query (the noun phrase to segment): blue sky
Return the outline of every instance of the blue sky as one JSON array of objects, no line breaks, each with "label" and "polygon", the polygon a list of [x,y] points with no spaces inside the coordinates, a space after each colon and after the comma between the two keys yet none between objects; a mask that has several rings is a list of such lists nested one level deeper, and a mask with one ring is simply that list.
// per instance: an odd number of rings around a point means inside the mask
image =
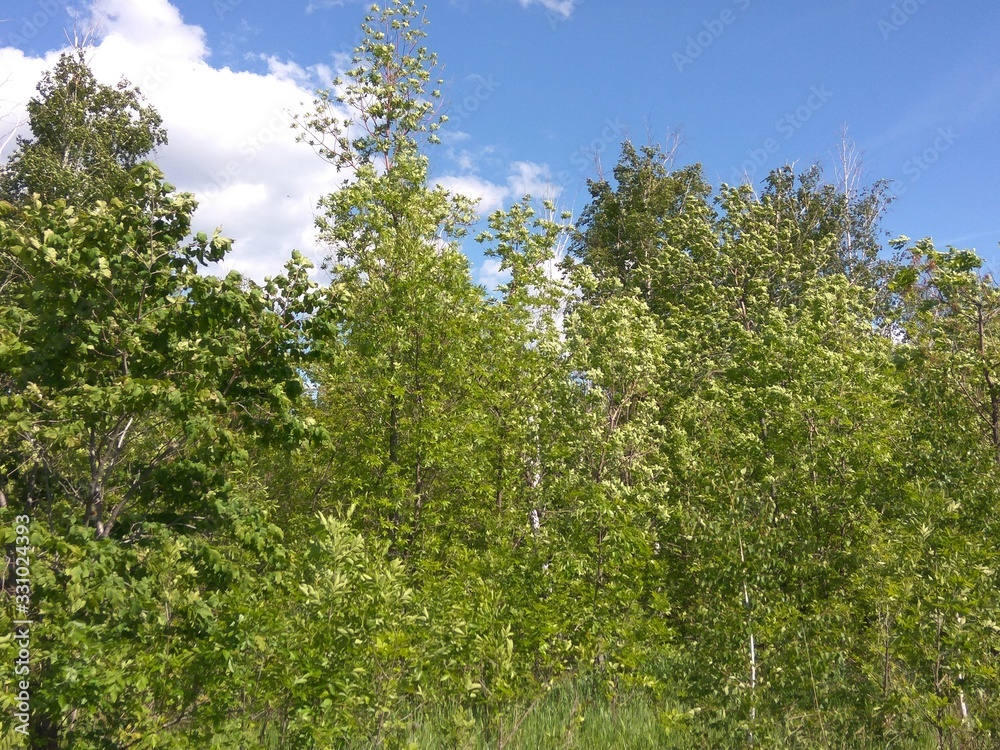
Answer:
[{"label": "blue sky", "polygon": [[[866,179],[892,178],[897,198],[884,223],[891,235],[932,236],[938,244],[976,248],[995,268],[1000,257],[1000,3],[977,0],[947,4],[941,0],[840,0],[714,0],[710,2],[575,0],[428,0],[429,46],[438,53],[452,120],[443,145],[431,152],[435,177],[449,187],[481,196],[486,210],[516,199],[518,191],[547,192],[576,215],[587,202],[586,179],[596,176],[595,153],[610,172],[622,139],[665,141],[679,133],[678,164],[702,162],[709,182],[760,181],[771,168],[793,161],[803,168],[820,160],[831,178],[843,126],[863,152]],[[220,219],[246,256],[234,264],[256,275],[278,266],[290,247],[308,242],[311,205],[338,181],[325,165],[307,165],[308,149],[290,144],[274,111],[308,92],[337,69],[356,42],[367,3],[346,0],[276,3],[257,0],[142,0],[101,0],[77,6],[81,22],[93,14],[103,20],[94,65],[112,79],[123,73],[142,85],[177,137],[161,156],[167,175],[185,189],[210,192],[204,221]],[[24,80],[65,43],[64,30],[73,23],[58,0],[6,0],[0,27],[0,64],[24,72],[20,85],[0,98],[11,109],[24,94]],[[255,118],[254,106],[272,114],[255,132],[275,131],[267,144],[257,144],[239,125]],[[212,161],[233,147],[239,168],[226,179]],[[269,196],[285,201],[265,228],[259,215]],[[196,128],[209,122],[230,124],[210,138],[200,138]],[[473,251],[472,260],[480,279],[490,281],[490,270]],[[185,116],[184,91],[200,105]],[[157,54],[173,60],[158,72]],[[135,57],[144,56],[145,68],[135,69]],[[227,101],[227,111],[215,111],[219,99]]]}]

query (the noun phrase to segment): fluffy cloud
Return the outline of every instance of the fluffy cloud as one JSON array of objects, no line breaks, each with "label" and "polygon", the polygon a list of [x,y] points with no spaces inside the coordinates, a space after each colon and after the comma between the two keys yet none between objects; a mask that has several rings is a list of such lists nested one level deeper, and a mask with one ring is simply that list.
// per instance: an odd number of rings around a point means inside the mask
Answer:
[{"label": "fluffy cloud", "polygon": [[508,187],[513,197],[517,199],[525,195],[530,195],[538,199],[555,201],[561,191],[561,187],[553,184],[550,168],[546,165],[542,165],[530,162],[518,161],[511,164],[511,173],[508,178]]},{"label": "fluffy cloud", "polygon": [[[340,177],[305,145],[296,143],[291,119],[311,102],[314,89],[328,80],[331,72],[325,65],[307,68],[268,57],[268,73],[261,74],[211,67],[203,29],[185,23],[177,9],[166,0],[95,0],[90,11],[101,33],[90,60],[95,74],[103,83],[114,84],[123,75],[138,87],[162,116],[171,141],[155,155],[170,182],[197,195],[201,204],[194,219],[196,228],[210,230],[219,224],[235,241],[235,248],[226,265],[259,278],[278,271],[294,248],[318,260],[324,255],[313,232],[314,208],[319,197],[340,184]],[[34,59],[11,47],[0,49],[0,70],[9,71],[6,82],[0,76],[0,146],[14,127],[26,134],[24,107],[40,77],[58,58],[59,50]]]},{"label": "fluffy cloud", "polygon": [[464,195],[477,202],[476,211],[481,215],[486,215],[503,206],[509,195],[509,191],[506,186],[499,185],[476,175],[447,175],[437,179],[437,184],[453,193]]},{"label": "fluffy cloud", "polygon": [[[436,181],[440,186],[454,193],[464,195],[478,202],[476,208],[480,216],[484,216],[501,207],[526,195],[531,195],[534,199],[555,201],[563,189],[553,183],[550,168],[546,165],[523,161],[511,163],[505,184],[499,184],[473,174],[448,175],[440,177]],[[469,152],[464,152],[458,160],[460,165],[468,164]]]},{"label": "fluffy cloud", "polygon": [[17,136],[27,134],[26,122],[27,118],[25,104],[35,92],[35,85],[45,71],[55,63],[58,55],[52,55],[46,58],[29,58],[16,48],[6,47],[0,49],[0,70],[6,71],[0,78],[0,159],[10,151]]}]

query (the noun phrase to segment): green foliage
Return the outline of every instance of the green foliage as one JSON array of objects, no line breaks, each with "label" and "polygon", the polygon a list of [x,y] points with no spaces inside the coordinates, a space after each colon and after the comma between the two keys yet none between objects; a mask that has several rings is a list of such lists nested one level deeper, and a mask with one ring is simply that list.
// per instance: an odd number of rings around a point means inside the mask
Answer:
[{"label": "green foliage", "polygon": [[[123,542],[97,539],[93,530],[73,525],[68,532],[39,520],[32,524],[32,618],[38,623],[32,630],[32,736],[53,746],[96,748],[137,743],[150,747],[200,747],[225,714],[227,692],[235,689],[233,662],[243,651],[246,634],[240,625],[251,602],[265,603],[255,566],[272,556],[279,533],[255,508],[218,498],[218,528],[215,537],[181,534],[162,524],[149,522]],[[15,645],[7,634],[0,644],[6,664],[13,664]],[[6,612],[0,621],[8,635],[13,630]],[[5,529],[14,513],[4,509]]]},{"label": "green foliage", "polygon": [[204,494],[224,481],[223,467],[245,454],[235,433],[296,442],[308,430],[291,411],[292,400],[303,390],[294,354],[301,349],[300,316],[311,312],[320,299],[305,279],[302,258],[292,259],[288,281],[261,289],[233,274],[224,279],[197,274],[198,265],[223,258],[231,243],[219,235],[198,234],[184,246],[195,204],[191,195],[173,194],[154,167],[137,166],[125,201],[99,202],[90,210],[37,201],[0,225],[0,252],[20,273],[7,289],[0,313],[6,332],[0,353],[6,388],[2,396],[2,435],[7,448],[2,469],[26,512],[69,513],[76,523],[96,529],[99,538],[107,537],[120,521],[136,522],[152,514],[178,519],[205,511]]},{"label": "green foliage", "polygon": [[97,82],[86,61],[86,49],[79,48],[62,54],[52,71],[47,72],[38,86],[38,96],[28,103],[28,115],[33,138],[18,138],[16,151],[0,169],[0,200],[18,203],[29,202],[34,194],[47,204],[63,198],[72,206],[88,207],[98,200],[108,201],[128,190],[132,182],[130,170],[144,160],[150,152],[168,141],[158,113],[150,107],[143,105],[140,92],[123,79],[115,88]]},{"label": "green foliage", "polygon": [[[346,82],[340,78],[333,80],[331,88],[318,91],[313,112],[298,122],[303,132],[300,138],[339,170],[348,169],[356,170],[376,165],[385,173],[404,156],[414,157],[421,136],[433,143],[437,142],[436,132],[446,118],[435,114],[435,104],[424,96],[436,65],[436,57],[421,42],[427,36],[423,28],[428,22],[413,0],[391,0],[382,7],[373,4],[362,25],[363,39],[354,51]],[[435,88],[429,95],[431,99],[441,98],[440,90]],[[436,79],[439,87],[444,80]]]},{"label": "green foliage", "polygon": [[[232,244],[219,234],[189,236],[194,197],[175,193],[152,164],[142,163],[131,169],[111,200],[45,202],[37,195],[0,217],[0,257],[6,269],[0,300],[0,446],[0,506],[5,516],[28,515],[35,531],[31,615],[46,624],[32,650],[32,734],[55,746],[98,747],[108,742],[165,744],[192,723],[191,737],[208,737],[219,716],[206,707],[206,690],[226,674],[219,648],[230,635],[218,624],[228,609],[240,606],[250,578],[235,551],[246,548],[263,555],[279,529],[262,522],[259,508],[242,507],[230,479],[234,468],[249,463],[249,448],[262,443],[291,446],[322,433],[294,410],[303,389],[300,368],[310,356],[311,329],[321,330],[338,309],[329,294],[308,281],[308,262],[296,254],[283,275],[260,287],[233,274],[223,279],[198,274],[200,266],[222,259]],[[104,180],[99,171],[80,178]]]},{"label": "green foliage", "polygon": [[[387,561],[384,547],[368,543],[343,520],[322,516],[314,539],[302,549],[290,553],[289,569],[275,583],[268,601],[261,601],[259,609],[251,614],[252,652],[240,655],[241,666],[256,684],[252,696],[232,718],[234,725],[252,728],[256,734],[268,723],[279,725],[284,745],[298,747],[327,747],[356,737],[392,733],[398,725],[403,703],[401,692],[412,685],[413,676],[408,669],[415,648],[409,637],[419,619],[399,561]],[[264,717],[251,722],[250,715]]]}]

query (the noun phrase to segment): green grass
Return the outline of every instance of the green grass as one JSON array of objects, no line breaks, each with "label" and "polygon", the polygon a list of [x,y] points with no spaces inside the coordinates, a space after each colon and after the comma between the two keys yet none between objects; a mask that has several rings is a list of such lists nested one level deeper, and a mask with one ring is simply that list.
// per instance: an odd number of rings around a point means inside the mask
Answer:
[{"label": "green grass", "polygon": [[403,746],[423,750],[466,748],[470,750],[544,750],[548,748],[620,748],[624,750],[648,750],[683,746],[673,744],[667,723],[648,702],[640,700],[627,701],[616,705],[587,691],[569,687],[553,689],[540,699],[491,721],[465,716],[460,712],[438,712],[422,716],[414,722],[414,726]]},{"label": "green grass", "polygon": [[[658,705],[649,697],[639,694],[613,701],[591,687],[568,684],[555,688],[536,701],[509,711],[500,717],[472,717],[459,710],[440,710],[416,716],[402,742],[359,742],[354,748],[404,748],[415,750],[626,750],[718,749],[755,747],[776,750],[931,750],[938,747],[936,738],[930,734],[919,740],[887,740],[856,735],[848,736],[824,729],[824,723],[815,718],[790,717],[781,724],[759,729],[752,742],[748,732],[735,721],[729,723],[711,722],[677,707]],[[968,742],[945,746],[966,749],[993,747],[989,744]]]},{"label": "green grass", "polygon": [[[836,706],[823,715],[789,715],[782,722],[756,726],[752,743],[747,727],[732,719],[725,721],[654,700],[649,694],[640,692],[612,699],[593,683],[583,681],[560,684],[536,699],[518,706],[506,707],[500,715],[474,715],[456,703],[448,707],[440,704],[408,717],[402,730],[389,737],[359,738],[344,750],[672,750],[759,748],[766,750],[933,750],[939,748],[936,736],[929,732],[921,739],[887,739],[837,732]],[[229,748],[257,748],[277,750],[284,747],[278,728],[270,727],[262,734],[255,729],[238,741],[233,737],[214,746]],[[951,737],[943,745],[950,750],[985,750],[998,747],[990,737]],[[0,748],[24,746],[22,739],[0,725]]]}]

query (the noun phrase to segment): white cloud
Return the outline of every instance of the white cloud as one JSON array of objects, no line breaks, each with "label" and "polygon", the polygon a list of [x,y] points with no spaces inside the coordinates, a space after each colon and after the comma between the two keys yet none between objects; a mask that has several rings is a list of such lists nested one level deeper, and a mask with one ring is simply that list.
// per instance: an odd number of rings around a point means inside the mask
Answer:
[{"label": "white cloud", "polygon": [[476,170],[474,155],[468,151],[464,150],[456,156],[456,162],[461,170],[468,172]]},{"label": "white cloud", "polygon": [[311,0],[306,7],[306,13],[312,13],[318,10],[323,10],[335,7],[342,7],[347,5],[350,3],[360,3],[362,0]]},{"label": "white cloud", "polygon": [[467,132],[459,130],[443,130],[438,133],[439,137],[444,144],[450,145],[468,141],[472,135]]},{"label": "white cloud", "polygon": [[46,70],[55,63],[58,55],[51,55],[46,58],[29,58],[17,48],[0,48],[0,70],[6,71],[0,79],[0,148],[0,159],[10,152],[18,135],[27,135],[27,115],[25,105],[35,92],[35,86]]},{"label": "white cloud", "polygon": [[103,36],[101,48],[110,43],[122,44],[148,56],[152,53],[161,59],[171,59],[188,61],[203,60],[208,54],[204,31],[199,27],[184,24],[178,9],[165,0],[147,0],[139,4],[131,0],[96,0],[91,7],[92,20]]},{"label": "white cloud", "polygon": [[[464,195],[478,202],[477,211],[480,216],[487,215],[507,203],[520,200],[525,194],[539,200],[556,200],[563,189],[552,183],[549,165],[523,161],[517,161],[510,165],[505,184],[499,184],[474,174],[446,175],[437,179],[437,183],[442,187],[454,193]],[[472,164],[472,158],[469,152],[464,152],[457,160],[460,166],[465,163]]]},{"label": "white cloud", "polygon": [[585,0],[519,0],[522,7],[528,7],[534,4],[541,4],[551,13],[565,19],[569,18],[577,6]]},{"label": "white cloud", "polygon": [[514,198],[518,199],[525,195],[530,195],[537,199],[554,201],[563,189],[553,183],[550,169],[547,165],[521,161],[511,164],[511,173],[508,178],[508,185]]},{"label": "white cloud", "polygon": [[507,271],[501,271],[501,261],[495,258],[485,258],[479,268],[477,275],[477,282],[483,286],[488,290],[493,291],[501,284],[510,281],[510,273]]},{"label": "white cloud", "polygon": [[[296,143],[291,116],[308,109],[315,88],[327,79],[331,69],[322,65],[307,68],[272,57],[266,58],[268,73],[260,74],[211,67],[203,29],[184,23],[177,9],[166,0],[94,0],[91,14],[102,30],[90,60],[94,72],[100,81],[114,85],[123,75],[140,88],[147,99],[161,113],[170,142],[155,155],[169,182],[198,196],[200,205],[193,222],[198,230],[209,230],[219,225],[235,240],[234,251],[225,265],[259,278],[279,271],[294,248],[318,260],[324,255],[313,230],[314,208],[319,197],[339,185],[342,179],[306,145]],[[0,48],[0,69],[11,73],[6,83],[0,78],[0,126],[0,145],[11,125],[24,119],[24,107],[41,75],[58,59],[59,50],[48,52],[44,58],[28,57],[15,48]]]},{"label": "white cloud", "polygon": [[450,175],[439,178],[437,182],[440,186],[453,193],[463,195],[477,201],[477,212],[481,215],[486,215],[502,207],[509,194],[508,188],[477,176],[468,175]]}]

